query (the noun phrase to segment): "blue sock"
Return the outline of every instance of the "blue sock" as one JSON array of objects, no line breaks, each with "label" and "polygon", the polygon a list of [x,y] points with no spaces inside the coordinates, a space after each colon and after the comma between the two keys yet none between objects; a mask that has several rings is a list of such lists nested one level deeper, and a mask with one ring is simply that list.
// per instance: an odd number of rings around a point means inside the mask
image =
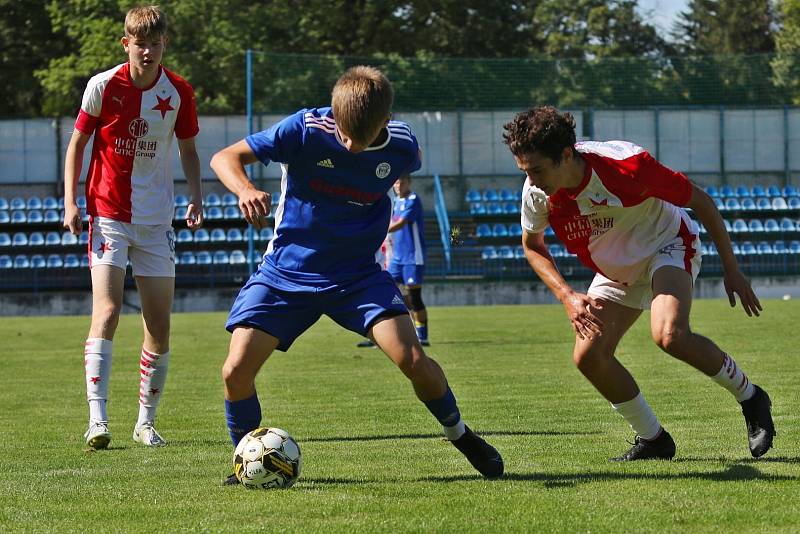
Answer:
[{"label": "blue sock", "polygon": [[427,323],[423,323],[415,322],[415,327],[417,335],[420,340],[428,340],[428,330]]},{"label": "blue sock", "polygon": [[423,402],[428,409],[444,427],[451,427],[456,425],[461,421],[460,412],[457,406],[455,397],[448,385],[447,390],[442,398]]},{"label": "blue sock", "polygon": [[256,393],[252,397],[237,401],[233,401],[225,400],[225,410],[228,429],[235,448],[244,435],[257,428],[260,424],[262,415],[261,408],[257,395]]}]

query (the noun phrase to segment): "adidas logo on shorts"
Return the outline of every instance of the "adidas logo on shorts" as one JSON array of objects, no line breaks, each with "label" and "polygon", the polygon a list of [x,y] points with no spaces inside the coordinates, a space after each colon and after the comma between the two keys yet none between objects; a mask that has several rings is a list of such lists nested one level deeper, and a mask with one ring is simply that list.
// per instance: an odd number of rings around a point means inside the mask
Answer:
[{"label": "adidas logo on shorts", "polygon": [[396,295],[393,298],[391,303],[394,304],[404,305],[404,302],[401,297],[400,297]]},{"label": "adidas logo on shorts", "polygon": [[328,168],[334,168],[334,164],[332,162],[330,158],[326,158],[317,162],[317,166]]}]

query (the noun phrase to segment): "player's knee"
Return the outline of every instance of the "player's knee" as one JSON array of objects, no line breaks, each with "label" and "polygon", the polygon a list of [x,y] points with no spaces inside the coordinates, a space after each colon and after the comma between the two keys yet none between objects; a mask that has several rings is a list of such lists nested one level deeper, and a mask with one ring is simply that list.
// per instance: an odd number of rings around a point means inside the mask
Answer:
[{"label": "player's knee", "polygon": [[653,339],[657,346],[666,352],[672,355],[677,356],[683,353],[688,341],[690,334],[689,328],[673,324],[663,324],[660,328],[655,329],[652,334]]},{"label": "player's knee", "polygon": [[590,375],[594,372],[605,367],[610,359],[608,354],[604,351],[597,347],[574,351],[573,356],[573,362],[581,373],[585,375]]},{"label": "player's knee", "polygon": [[120,311],[120,307],[111,302],[107,302],[95,306],[93,310],[93,316],[92,320],[93,326],[93,330],[100,330],[104,332],[114,332],[119,322]]},{"label": "player's knee", "polygon": [[222,378],[226,389],[230,392],[238,392],[250,388],[254,382],[254,378],[247,368],[230,361],[226,361],[223,365],[222,370]]},{"label": "player's knee", "polygon": [[421,287],[408,288],[408,296],[407,303],[409,308],[413,311],[418,312],[424,310],[425,306],[421,296]]},{"label": "player's knee", "polygon": [[415,349],[410,349],[398,363],[398,366],[405,376],[410,379],[424,376],[429,373],[430,360],[424,354],[424,353]]}]

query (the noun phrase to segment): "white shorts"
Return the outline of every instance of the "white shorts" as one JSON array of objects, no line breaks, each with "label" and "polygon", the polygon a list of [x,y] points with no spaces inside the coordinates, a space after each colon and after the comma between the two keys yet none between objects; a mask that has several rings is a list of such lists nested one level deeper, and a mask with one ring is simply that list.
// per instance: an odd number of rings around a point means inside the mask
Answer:
[{"label": "white shorts", "polygon": [[701,263],[701,243],[697,235],[689,248],[684,244],[682,237],[678,236],[654,255],[651,259],[648,268],[638,280],[627,285],[611,280],[600,274],[596,274],[587,292],[592,297],[614,302],[631,308],[645,310],[650,309],[653,296],[652,291],[652,279],[655,272],[661,267],[672,266],[685,270],[691,275],[693,284],[699,274]]},{"label": "white shorts", "polygon": [[101,265],[111,265],[125,270],[130,259],[134,276],[159,277],[175,277],[175,235],[171,225],[147,225],[126,223],[103,217],[91,217],[89,223],[89,252],[90,266]]}]

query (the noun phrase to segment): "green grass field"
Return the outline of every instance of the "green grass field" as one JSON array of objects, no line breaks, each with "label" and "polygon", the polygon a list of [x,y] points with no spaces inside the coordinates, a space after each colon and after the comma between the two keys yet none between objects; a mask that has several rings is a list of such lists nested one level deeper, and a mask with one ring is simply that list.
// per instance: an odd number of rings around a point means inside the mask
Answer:
[{"label": "green grass field", "polygon": [[626,424],[580,375],[571,362],[571,331],[560,306],[431,308],[431,351],[445,369],[466,421],[504,453],[507,477],[497,481],[484,481],[455,449],[440,438],[440,427],[416,399],[407,381],[377,349],[355,349],[359,337],[324,319],[303,336],[287,354],[277,352],[262,370],[258,384],[266,425],[287,428],[303,447],[304,471],[296,486],[288,490],[254,491],[219,484],[231,470],[231,448],[224,422],[220,368],[230,338],[223,328],[224,313],[174,315],[171,369],[157,427],[170,443],[165,449],[148,450],[130,440],[137,412],[138,360],[141,328],[138,316],[123,316],[116,338],[109,408],[113,438],[109,451],[85,452],[82,436],[87,418],[81,354],[89,317],[3,318],[0,327],[3,350],[0,477],[0,531],[52,532],[81,531],[362,531],[467,532],[628,531],[797,532],[800,526],[800,466],[797,333],[800,302],[766,301],[763,317],[751,319],[722,301],[697,301],[693,314],[693,328],[719,342],[751,377],[771,394],[777,430],[776,447],[758,462],[750,458],[740,409],[730,394],[699,373],[660,352],[650,341],[646,314],[634,327],[618,351],[679,448],[672,462],[610,463],[608,458],[625,450],[633,436]]}]

